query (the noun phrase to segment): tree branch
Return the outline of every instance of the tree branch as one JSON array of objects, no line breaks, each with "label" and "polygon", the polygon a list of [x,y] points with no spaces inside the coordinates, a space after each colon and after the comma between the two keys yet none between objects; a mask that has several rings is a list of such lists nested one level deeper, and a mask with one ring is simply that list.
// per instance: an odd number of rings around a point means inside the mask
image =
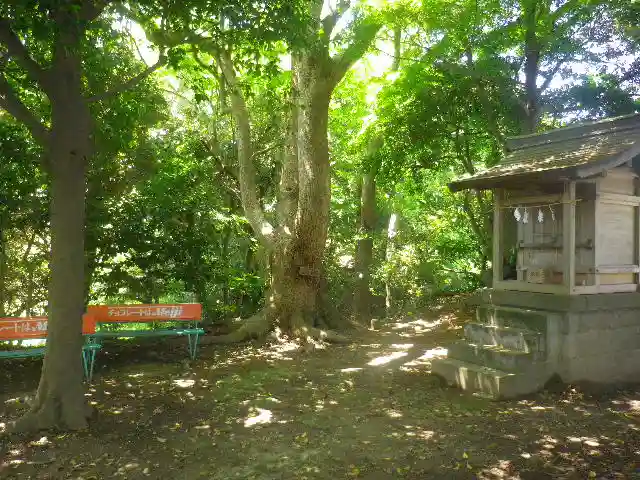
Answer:
[{"label": "tree branch", "polygon": [[351,44],[338,56],[331,59],[331,78],[332,86],[335,87],[342,79],[346,73],[357,60],[361,58],[371,45],[382,25],[382,23],[369,17],[354,27],[354,38]]},{"label": "tree branch", "polygon": [[49,81],[47,73],[30,55],[27,49],[20,39],[12,29],[9,21],[4,18],[0,18],[0,44],[4,45],[7,50],[9,56],[21,67],[26,71],[30,79],[36,82],[45,92],[49,92]]},{"label": "tree branch", "polygon": [[164,55],[160,55],[158,61],[154,64],[148,67],[142,72],[123,83],[110,90],[97,95],[92,96],[87,99],[88,102],[97,102],[112,98],[119,94],[132,88],[148,77],[154,72],[166,64],[166,58]]},{"label": "tree branch", "polygon": [[231,102],[231,112],[237,124],[238,136],[238,178],[240,185],[242,207],[249,222],[256,236],[260,238],[265,246],[270,250],[274,248],[276,239],[276,233],[272,225],[266,219],[257,195],[256,172],[253,162],[253,151],[251,137],[251,127],[249,114],[235,71],[230,54],[226,51],[222,50],[217,53],[216,60],[219,65],[226,83],[228,85]]},{"label": "tree branch", "polygon": [[82,6],[79,13],[79,18],[87,22],[91,22],[100,16],[104,10],[111,2],[111,0],[97,0],[95,1],[85,1]]},{"label": "tree branch", "polygon": [[322,20],[323,31],[326,38],[330,38],[334,28],[340,19],[346,12],[350,7],[350,0],[338,0],[335,11],[333,10],[324,18]]},{"label": "tree branch", "polygon": [[11,86],[3,75],[0,75],[0,107],[14,117],[18,121],[26,126],[36,141],[43,146],[47,146],[49,139],[49,131],[36,117],[20,100]]},{"label": "tree branch", "polygon": [[129,29],[130,23],[130,21],[127,26],[124,30],[133,44],[138,55],[139,59],[139,60],[143,62],[147,68],[149,67],[148,63],[145,60],[140,50],[138,43],[135,38],[134,36]]},{"label": "tree branch", "polygon": [[550,18],[551,22],[554,27],[556,26],[558,21],[567,13],[574,9],[580,5],[580,0],[569,0],[554,11],[550,13]]},{"label": "tree branch", "polygon": [[283,143],[275,142],[277,143],[270,144],[268,145],[264,148],[260,150],[256,151],[253,152],[252,158],[256,158],[277,148],[279,148],[283,147]]},{"label": "tree branch", "polygon": [[544,92],[550,85],[551,82],[562,66],[570,57],[566,56],[557,61],[553,68],[547,73],[543,75],[545,79],[544,83],[542,85],[539,89],[540,92]]}]

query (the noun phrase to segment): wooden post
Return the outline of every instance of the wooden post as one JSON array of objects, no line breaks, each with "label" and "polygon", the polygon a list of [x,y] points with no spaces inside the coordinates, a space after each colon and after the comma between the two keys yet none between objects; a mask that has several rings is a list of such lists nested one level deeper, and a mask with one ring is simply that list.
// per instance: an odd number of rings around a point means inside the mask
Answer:
[{"label": "wooden post", "polygon": [[598,177],[595,182],[596,193],[594,201],[593,222],[594,222],[593,241],[594,285],[598,291],[600,287],[600,275],[598,272],[598,268],[602,263],[601,259],[602,255],[602,246],[599,240],[600,232],[600,211],[601,203],[599,198],[601,186],[601,181],[602,177]]},{"label": "wooden post", "polygon": [[[640,206],[634,208],[635,212],[635,235],[636,239],[635,246],[636,247],[635,262],[636,265],[640,265]],[[634,180],[634,192],[635,196],[640,196],[640,179],[636,177]],[[635,275],[635,283],[640,285],[640,273]]]},{"label": "wooden post", "polygon": [[574,181],[565,182],[565,189],[563,197],[563,216],[562,220],[563,226],[563,283],[569,294],[573,294],[575,285],[575,263],[576,257],[575,253],[576,245],[576,214],[575,216],[576,185]]},{"label": "wooden post", "polygon": [[496,285],[503,280],[503,249],[504,241],[503,222],[502,201],[502,191],[497,189],[493,191],[494,203],[493,234],[493,256],[492,260],[493,274],[493,284]]}]

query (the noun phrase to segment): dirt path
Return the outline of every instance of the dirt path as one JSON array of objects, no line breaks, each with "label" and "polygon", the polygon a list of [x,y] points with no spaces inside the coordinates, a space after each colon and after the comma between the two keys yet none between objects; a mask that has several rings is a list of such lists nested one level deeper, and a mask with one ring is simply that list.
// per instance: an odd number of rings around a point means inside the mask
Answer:
[{"label": "dirt path", "polygon": [[[494,403],[443,387],[428,373],[430,360],[459,333],[465,317],[448,307],[409,316],[376,332],[365,332],[356,344],[303,353],[286,346],[266,347],[247,345],[228,348],[206,347],[192,366],[183,361],[183,352],[157,345],[129,345],[110,348],[100,359],[101,371],[89,395],[101,414],[89,433],[27,437],[3,437],[0,441],[0,478],[66,479],[146,478],[167,479],[375,479],[398,478],[418,479],[515,478],[640,478],[640,390],[590,398],[570,389],[560,393],[544,393],[527,400]],[[0,425],[24,410],[23,394],[37,383],[37,361],[12,362],[11,374],[0,373]]]}]

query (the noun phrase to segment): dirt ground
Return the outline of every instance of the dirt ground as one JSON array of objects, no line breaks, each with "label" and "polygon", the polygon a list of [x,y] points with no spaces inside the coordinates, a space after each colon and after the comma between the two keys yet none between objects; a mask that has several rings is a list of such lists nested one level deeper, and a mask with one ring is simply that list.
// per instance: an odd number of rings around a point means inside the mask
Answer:
[{"label": "dirt ground", "polygon": [[[640,478],[640,387],[595,395],[567,385],[523,400],[493,402],[444,387],[429,372],[431,358],[443,353],[442,348],[462,334],[462,324],[470,319],[469,312],[450,304],[407,315],[376,330],[362,332],[354,344],[301,353],[292,345],[205,346],[196,362],[185,362],[184,345],[122,342],[107,346],[98,358],[98,373],[87,395],[100,413],[89,431],[71,434],[44,434],[29,436],[0,436],[0,478],[5,479],[299,479],[451,479]],[[3,361],[0,372],[0,430],[26,408],[26,402],[38,383],[39,360]]]}]

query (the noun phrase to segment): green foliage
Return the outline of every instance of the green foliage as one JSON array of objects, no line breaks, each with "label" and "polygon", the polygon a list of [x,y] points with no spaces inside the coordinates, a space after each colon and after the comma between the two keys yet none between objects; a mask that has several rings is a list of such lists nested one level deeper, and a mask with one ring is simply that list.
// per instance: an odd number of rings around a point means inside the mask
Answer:
[{"label": "green foliage", "polygon": [[609,74],[584,76],[581,82],[566,87],[557,93],[552,100],[554,106],[553,110],[555,119],[560,121],[564,118],[571,117],[583,120],[594,120],[609,117],[632,114],[640,111],[640,103],[637,97],[637,89],[620,81],[619,77]]},{"label": "green foliage", "polygon": [[[439,293],[469,290],[479,286],[491,253],[490,196],[450,193],[446,185],[454,178],[494,164],[502,157],[505,137],[523,132],[527,101],[526,66],[532,45],[539,47],[536,79],[541,130],[572,121],[638,112],[639,62],[621,67],[622,55],[637,56],[638,43],[636,10],[623,1],[548,0],[428,0],[413,2],[360,2],[346,20],[351,26],[384,21],[386,28],[375,52],[347,74],[332,98],[329,125],[332,171],[332,197],[329,247],[325,264],[334,300],[346,304],[355,284],[353,265],[356,243],[364,235],[359,228],[362,173],[374,172],[377,186],[377,219],[373,233],[374,248],[371,291],[380,298],[389,285],[395,299],[420,303]],[[129,19],[138,22],[170,67],[116,96],[91,105],[95,126],[95,153],[89,169],[86,252],[88,297],[97,301],[203,302],[209,320],[253,313],[258,308],[269,277],[268,259],[255,240],[242,211],[237,178],[236,128],[230,116],[228,92],[215,60],[221,48],[231,47],[240,85],[250,110],[258,193],[269,220],[274,219],[292,79],[286,67],[287,51],[330,41],[333,54],[342,52],[353,39],[352,28],[337,29],[328,40],[321,29],[311,43],[307,33],[311,20],[307,2],[234,2],[191,0],[185,3],[145,0],[113,4],[90,27],[82,45],[86,96],[106,92],[147,68],[137,57],[137,45],[125,28]],[[0,312],[19,314],[44,308],[48,271],[48,177],[37,168],[42,151],[23,127],[2,112],[0,122],[0,221],[5,268],[0,273]],[[52,53],[46,40],[58,33],[46,16],[54,2],[37,1],[0,6],[38,62],[48,66]],[[49,102],[15,61],[4,62],[3,73],[20,98],[46,124],[50,121]],[[403,29],[401,60],[398,73],[381,72],[376,63],[387,54],[396,27]],[[398,234],[390,241],[386,231],[392,214],[398,217]]]},{"label": "green foliage", "polygon": [[484,267],[484,261],[481,240],[474,233],[457,195],[451,194],[446,185],[455,176],[449,171],[436,171],[424,169],[413,174],[409,173],[396,186],[396,193],[389,205],[389,210],[401,214],[401,221],[392,255],[383,262],[374,274],[374,288],[381,293],[384,283],[390,279],[395,298],[418,302],[425,301],[440,293],[468,291],[481,285],[480,275]]}]

